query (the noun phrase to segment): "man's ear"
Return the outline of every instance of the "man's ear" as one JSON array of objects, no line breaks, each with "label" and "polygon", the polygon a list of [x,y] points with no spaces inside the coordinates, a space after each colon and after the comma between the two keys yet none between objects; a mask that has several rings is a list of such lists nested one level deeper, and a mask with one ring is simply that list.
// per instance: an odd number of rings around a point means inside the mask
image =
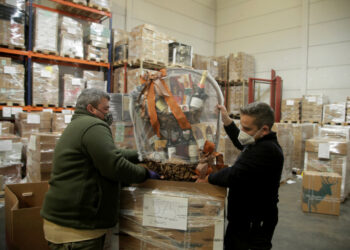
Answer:
[{"label": "man's ear", "polygon": [[270,133],[270,130],[268,126],[266,125],[265,124],[262,128],[263,134],[264,136]]},{"label": "man's ear", "polygon": [[93,106],[90,104],[88,104],[86,108],[88,112],[92,113],[90,114],[95,114],[95,110]]}]

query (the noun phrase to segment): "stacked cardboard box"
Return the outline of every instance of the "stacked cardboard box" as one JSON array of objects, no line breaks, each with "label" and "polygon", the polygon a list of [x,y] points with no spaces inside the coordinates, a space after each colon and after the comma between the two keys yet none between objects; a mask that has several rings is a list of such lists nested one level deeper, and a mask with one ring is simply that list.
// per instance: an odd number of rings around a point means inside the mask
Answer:
[{"label": "stacked cardboard box", "polygon": [[85,40],[87,41],[88,45],[85,46],[86,58],[89,60],[108,62],[108,50],[107,46],[110,42],[110,31],[108,28],[101,24],[95,23],[90,23],[85,31],[85,36],[86,34]]},{"label": "stacked cardboard box", "polygon": [[[2,175],[4,179],[4,184],[20,183],[21,178],[21,169],[22,165],[21,159],[22,147],[23,145],[20,139],[20,137],[12,134],[8,134],[4,135],[0,135],[0,175]],[[4,190],[2,186],[0,186],[0,190]]]},{"label": "stacked cardboard box", "polygon": [[246,106],[248,103],[248,87],[247,85],[243,83],[244,84],[240,85],[229,86],[228,91],[228,99],[227,104],[229,113],[238,114],[240,113],[240,108]]},{"label": "stacked cardboard box", "polygon": [[209,57],[196,54],[193,54],[193,56],[192,65],[194,69],[207,70],[209,70],[208,71],[212,77],[218,81],[227,81],[228,77],[228,58],[225,56]]},{"label": "stacked cardboard box", "polygon": [[288,99],[283,99],[282,101],[281,114],[282,112],[281,120],[284,121],[300,121],[301,115],[301,98],[292,98]]},{"label": "stacked cardboard box", "polygon": [[23,65],[12,62],[11,58],[4,57],[0,57],[0,99],[2,103],[5,102],[17,103],[24,106],[24,92],[25,94],[24,81],[25,71]]},{"label": "stacked cardboard box", "polygon": [[341,139],[349,141],[350,139],[350,126],[346,126],[330,125],[324,125],[323,127],[319,129],[319,136],[322,137],[332,138],[337,139]]},{"label": "stacked cardboard box", "polygon": [[37,104],[46,105],[51,105],[58,106],[59,102],[59,69],[57,65],[46,65],[37,63],[33,63],[33,105],[39,105]]},{"label": "stacked cardboard box", "polygon": [[192,46],[183,44],[176,42],[171,42],[173,43],[169,43],[169,64],[172,65],[179,66],[177,65],[191,67],[192,65],[192,50],[193,50]]},{"label": "stacked cardboard box", "polygon": [[249,78],[255,76],[255,61],[253,56],[247,54],[242,52],[239,52],[236,54],[231,53],[229,56],[229,66],[228,81],[231,82],[241,82],[248,81]]},{"label": "stacked cardboard box", "polygon": [[160,64],[166,66],[168,65],[168,58],[169,54],[168,45],[168,39],[166,35],[157,31],[154,26],[146,24],[135,27],[130,33],[129,40],[129,51],[128,60],[130,64],[135,64],[137,60],[144,61],[148,61],[153,63]]},{"label": "stacked cardboard box", "polygon": [[112,135],[114,139],[115,144],[118,148],[125,149],[132,149],[137,150],[136,143],[134,136],[134,128],[132,122],[127,122],[117,121],[119,122],[114,122],[111,127]]},{"label": "stacked cardboard box", "polygon": [[67,126],[70,122],[72,117],[72,114],[54,113],[52,115],[52,132],[55,132],[62,133]]},{"label": "stacked cardboard box", "polygon": [[49,112],[35,112],[31,113],[21,112],[16,114],[16,126],[18,130],[20,136],[23,137],[29,138],[32,133],[41,132],[51,132],[51,124],[52,114]]},{"label": "stacked cardboard box", "polygon": [[27,175],[27,182],[39,182],[49,180],[51,175],[53,160],[54,151],[56,143],[60,136],[60,134],[56,133],[33,133],[30,137],[27,150],[27,163],[26,167]]},{"label": "stacked cardboard box", "polygon": [[140,77],[147,72],[151,73],[155,73],[158,71],[151,70],[147,70],[139,68],[131,69],[127,69],[127,87],[126,92],[124,88],[125,78],[125,70],[122,66],[122,68],[118,68],[114,70],[114,79],[113,92],[118,93],[129,93],[135,89],[135,88],[141,84],[140,81]]},{"label": "stacked cardboard box", "polygon": [[14,124],[12,122],[4,121],[0,121],[0,135],[13,134],[14,134]]},{"label": "stacked cardboard box", "polygon": [[85,82],[83,78],[77,78],[72,75],[68,74],[64,74],[63,81],[63,102],[62,102],[64,107],[71,106],[71,107],[75,107],[77,99],[81,92],[84,90],[85,86]]},{"label": "stacked cardboard box", "polygon": [[111,6],[112,6],[111,0],[89,0],[89,5],[90,7],[94,7],[100,9],[109,11],[111,10]]},{"label": "stacked cardboard box", "polygon": [[342,183],[342,180],[340,175],[336,173],[329,173],[310,171],[304,171],[303,177],[302,200],[302,208],[304,212],[315,213],[327,214],[334,215],[339,215],[340,209],[340,191]]},{"label": "stacked cardboard box", "polygon": [[84,70],[83,74],[83,78],[86,83],[86,88],[97,88],[102,90],[105,91],[107,90],[107,83],[108,82],[104,81],[104,72],[100,71],[92,71]]},{"label": "stacked cardboard box", "polygon": [[302,122],[316,122],[320,123],[322,122],[322,118],[323,104],[325,104],[326,103],[325,96],[321,95],[304,95],[302,99],[302,119],[301,117]]},{"label": "stacked cardboard box", "polygon": [[323,122],[324,124],[331,123],[341,123],[345,122],[346,108],[346,103],[340,103],[336,104],[325,104],[323,108]]},{"label": "stacked cardboard box", "polygon": [[[193,53],[192,65],[194,69],[197,69],[204,70],[208,70],[210,58],[207,56],[205,56]],[[214,78],[214,75],[213,76]]]},{"label": "stacked cardboard box", "polygon": [[329,172],[336,173],[340,175],[342,179],[341,190],[341,199],[344,200],[348,196],[350,189],[350,157],[349,159],[350,151],[350,142],[346,140],[329,138],[314,138],[306,141],[305,156],[305,170],[324,172]]},{"label": "stacked cardboard box", "polygon": [[349,125],[350,123],[350,97],[347,97],[346,106],[346,121]]},{"label": "stacked cardboard box", "polygon": [[21,7],[24,2],[14,1],[10,3],[16,2],[20,4],[16,7],[8,4],[0,4],[0,44],[11,47],[20,48],[25,48],[25,19],[24,6],[22,10]]},{"label": "stacked cardboard box", "polygon": [[33,51],[44,52],[45,54],[50,53],[58,54],[58,24],[59,22],[58,13],[53,12],[37,8],[36,7],[35,30],[34,34],[35,34],[34,46]]},{"label": "stacked cardboard box", "polygon": [[62,16],[60,19],[60,55],[63,56],[67,56],[73,58],[78,58],[82,59],[84,57],[83,50],[83,31],[82,24],[75,20],[71,18],[66,16]]},{"label": "stacked cardboard box", "polygon": [[117,61],[122,62],[127,62],[128,56],[128,43],[129,39],[128,32],[127,32],[124,30],[119,29],[115,29],[114,32],[114,61],[117,62]]},{"label": "stacked cardboard box", "polygon": [[195,183],[167,181],[165,186],[163,181],[150,180],[130,188],[124,188],[121,193],[121,204],[120,231],[127,234],[130,237],[120,238],[120,249],[155,249],[159,248],[166,249],[188,248],[199,249],[223,249],[224,223],[224,216],[226,189],[208,184],[199,184]]}]

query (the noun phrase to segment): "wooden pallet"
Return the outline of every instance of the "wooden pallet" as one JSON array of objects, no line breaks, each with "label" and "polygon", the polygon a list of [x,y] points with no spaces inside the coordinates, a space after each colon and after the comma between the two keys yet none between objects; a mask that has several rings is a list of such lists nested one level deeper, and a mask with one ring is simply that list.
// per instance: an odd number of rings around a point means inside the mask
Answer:
[{"label": "wooden pallet", "polygon": [[91,9],[92,8],[102,11],[110,12],[110,9],[105,7],[99,6],[101,5],[93,4],[89,3],[88,5]]},{"label": "wooden pallet", "polygon": [[77,15],[84,16],[94,19],[99,19],[104,16],[102,15],[88,11],[65,5],[59,5],[58,4],[57,9],[60,10],[67,12],[73,13]]},{"label": "wooden pallet", "polygon": [[124,66],[126,62],[127,63],[128,63],[127,59],[122,60],[114,61],[113,66],[120,67],[120,66]]},{"label": "wooden pallet", "polygon": [[292,120],[281,120],[280,123],[287,123],[294,124],[292,123],[296,124],[299,124],[300,123],[299,119],[298,121]]},{"label": "wooden pallet", "polygon": [[77,4],[84,5],[82,6],[87,6],[87,1],[84,3],[83,1],[77,0],[67,0],[65,1],[71,2]]},{"label": "wooden pallet", "polygon": [[106,61],[103,59],[92,57],[88,57],[87,60],[92,61],[99,62],[103,62],[107,63],[108,61],[109,60]]},{"label": "wooden pallet", "polygon": [[172,64],[168,65],[168,68],[178,68],[189,69],[193,69],[193,67],[192,66],[188,66],[179,64]]},{"label": "wooden pallet", "polygon": [[325,122],[327,123],[323,123],[323,125],[332,125],[345,126],[345,122]]},{"label": "wooden pallet", "polygon": [[84,59],[82,57],[73,55],[65,54],[60,56],[70,58],[79,59]]},{"label": "wooden pallet", "polygon": [[5,48],[19,50],[25,50],[25,46],[21,47],[23,46],[15,45],[1,44],[0,43],[0,47]]},{"label": "wooden pallet", "polygon": [[52,104],[44,103],[46,104],[37,103],[33,103],[33,106],[40,107],[58,107],[58,104]]},{"label": "wooden pallet", "polygon": [[135,60],[130,60],[129,63],[132,67],[140,67],[142,62],[142,64],[143,68],[150,69],[161,69],[166,67],[165,63],[157,61],[149,60],[143,60],[137,59]]},{"label": "wooden pallet", "polygon": [[317,124],[321,124],[321,122],[319,121],[307,120],[303,120],[300,122],[305,123],[310,123]]},{"label": "wooden pallet", "polygon": [[229,81],[229,86],[239,86],[245,84],[247,87],[248,85],[248,80],[240,79],[236,81]]},{"label": "wooden pallet", "polygon": [[25,102],[16,102],[9,101],[5,102],[1,102],[0,105],[1,106],[25,106],[24,103]]},{"label": "wooden pallet", "polygon": [[37,49],[32,50],[37,53],[40,53],[48,55],[54,55],[58,56],[58,52],[54,51],[45,50]]}]

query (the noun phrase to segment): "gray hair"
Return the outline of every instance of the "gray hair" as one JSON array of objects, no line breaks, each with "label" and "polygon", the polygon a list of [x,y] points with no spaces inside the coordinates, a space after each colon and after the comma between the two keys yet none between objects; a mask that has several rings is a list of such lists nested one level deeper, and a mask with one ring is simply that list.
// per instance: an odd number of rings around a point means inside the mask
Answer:
[{"label": "gray hair", "polygon": [[76,107],[77,108],[82,109],[86,109],[89,103],[90,104],[96,108],[101,101],[102,98],[107,98],[105,99],[110,100],[110,98],[109,94],[104,91],[101,90],[96,88],[91,88],[89,89],[84,89],[79,96],[77,100]]},{"label": "gray hair", "polygon": [[241,108],[240,111],[241,114],[250,116],[255,118],[254,123],[259,129],[265,125],[267,125],[271,131],[272,125],[273,127],[275,117],[274,114],[274,110],[267,104],[263,102],[253,102],[244,107]]}]

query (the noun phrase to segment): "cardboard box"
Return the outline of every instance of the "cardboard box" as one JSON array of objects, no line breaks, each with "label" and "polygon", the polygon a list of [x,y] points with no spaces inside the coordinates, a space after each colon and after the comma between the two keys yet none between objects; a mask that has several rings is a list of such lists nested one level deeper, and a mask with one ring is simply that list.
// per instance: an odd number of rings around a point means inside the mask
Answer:
[{"label": "cardboard box", "polygon": [[19,112],[18,114],[17,112],[15,123],[21,137],[24,137],[29,138],[32,133],[39,132],[51,132],[52,122],[52,114],[49,112],[29,112],[31,113],[23,112]]},{"label": "cardboard box", "polygon": [[5,216],[6,238],[7,246],[9,250],[15,250],[19,249],[24,250],[40,249],[41,250],[49,249],[43,233],[43,220],[40,215],[40,211],[45,194],[48,189],[48,182],[42,182],[40,183],[31,183],[7,185],[5,188]]},{"label": "cardboard box", "polygon": [[14,134],[14,123],[6,121],[0,121],[0,136],[6,134]]},{"label": "cardboard box", "polygon": [[289,98],[291,99],[286,99],[282,100],[281,111],[281,116],[282,114],[281,120],[284,121],[300,121],[301,109],[301,98]]},{"label": "cardboard box", "polygon": [[243,52],[239,52],[236,54],[230,53],[228,61],[229,61],[228,65],[229,69],[228,74],[228,81],[231,82],[239,82],[248,81],[249,78],[255,76],[255,60],[253,56],[245,53]]},{"label": "cardboard box", "polygon": [[322,122],[323,104],[326,104],[327,101],[325,96],[323,95],[304,95],[302,99],[302,119],[301,117],[302,122],[316,122],[320,123]]},{"label": "cardboard box", "polygon": [[[138,241],[142,241],[141,249],[158,249],[156,247],[162,247],[163,249],[184,248],[190,246],[191,249],[223,249],[224,225],[224,216],[226,189],[206,183],[199,183],[168,181],[148,180],[147,181],[129,188],[124,188],[121,193],[121,206],[120,231],[136,239],[130,242],[135,242],[134,246],[138,245]],[[131,249],[128,241],[122,241],[126,238],[120,237],[120,249]],[[152,215],[150,206],[154,206],[156,214]]]},{"label": "cardboard box", "polygon": [[315,213],[327,214],[334,215],[339,215],[340,211],[340,198],[341,176],[336,173],[326,173],[310,171],[304,171],[303,177],[302,198],[302,208],[304,212]]},{"label": "cardboard box", "polygon": [[345,122],[346,108],[346,104],[344,103],[339,103],[337,104],[325,104],[323,108],[323,122],[324,124],[333,123],[341,123]]},{"label": "cardboard box", "polygon": [[52,116],[52,132],[57,132],[62,133],[66,127],[67,127],[71,120],[72,115],[71,114],[53,113]]}]

